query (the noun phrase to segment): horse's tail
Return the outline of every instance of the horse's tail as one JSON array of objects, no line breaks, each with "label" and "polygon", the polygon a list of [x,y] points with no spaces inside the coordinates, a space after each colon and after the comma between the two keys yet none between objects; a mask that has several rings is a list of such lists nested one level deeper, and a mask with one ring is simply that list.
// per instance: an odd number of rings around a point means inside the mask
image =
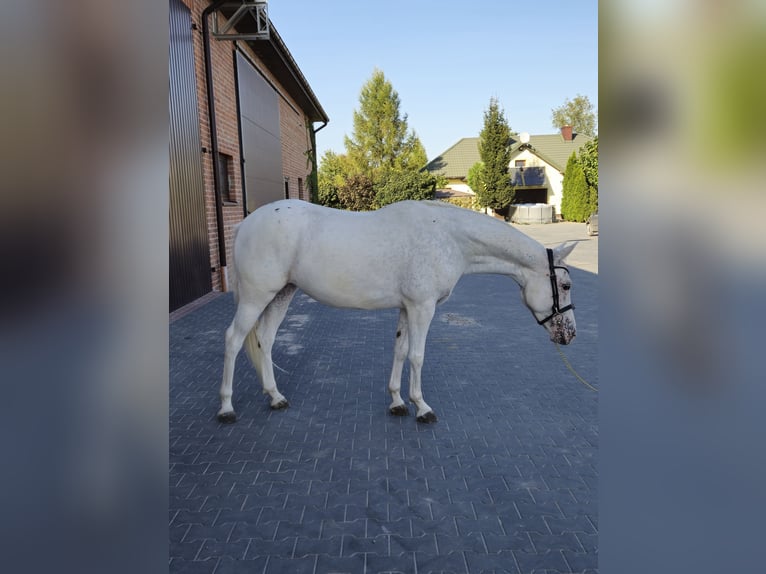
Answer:
[{"label": "horse's tail", "polygon": [[261,375],[261,366],[258,362],[261,356],[259,349],[260,346],[256,335],[257,323],[249,332],[248,332],[244,341],[244,346],[246,353],[252,364],[256,369],[260,377]]}]

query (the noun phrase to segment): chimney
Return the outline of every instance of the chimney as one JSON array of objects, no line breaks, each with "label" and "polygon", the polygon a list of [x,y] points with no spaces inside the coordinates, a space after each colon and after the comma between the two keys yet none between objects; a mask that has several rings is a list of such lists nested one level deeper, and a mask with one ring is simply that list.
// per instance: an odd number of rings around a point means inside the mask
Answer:
[{"label": "chimney", "polygon": [[561,127],[561,134],[565,142],[566,141],[572,141],[573,138],[572,127],[571,125],[566,125]]}]

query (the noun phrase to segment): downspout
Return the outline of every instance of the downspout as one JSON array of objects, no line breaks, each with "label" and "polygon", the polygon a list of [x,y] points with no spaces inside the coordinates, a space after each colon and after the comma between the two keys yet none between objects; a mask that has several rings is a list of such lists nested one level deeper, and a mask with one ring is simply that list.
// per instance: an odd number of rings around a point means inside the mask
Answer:
[{"label": "downspout", "polygon": [[205,68],[205,75],[210,132],[216,217],[218,232],[218,250],[222,287],[222,291],[228,291],[227,265],[224,224],[220,183],[221,175],[219,171],[217,128],[215,112],[210,41],[208,16],[220,8],[226,0],[216,0],[201,13]]},{"label": "downspout", "polygon": [[311,141],[313,160],[312,165],[313,167],[311,175],[311,188],[312,192],[311,203],[319,203],[318,176],[318,161],[316,147],[316,134],[329,123],[325,121],[318,129],[314,129],[312,125],[311,134]]},{"label": "downspout", "polygon": [[242,123],[240,94],[239,83],[239,66],[237,57],[238,51],[236,48],[232,52],[233,58],[235,93],[237,120],[237,130],[238,144],[240,159],[240,174],[242,195],[243,213],[243,219],[248,216],[247,195],[245,163],[243,144]]}]

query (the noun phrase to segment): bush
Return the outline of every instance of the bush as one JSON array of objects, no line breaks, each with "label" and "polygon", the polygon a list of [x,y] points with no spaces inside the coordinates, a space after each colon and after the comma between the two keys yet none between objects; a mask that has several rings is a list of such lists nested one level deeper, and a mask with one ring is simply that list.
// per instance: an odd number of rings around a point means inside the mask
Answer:
[{"label": "bush", "polygon": [[339,190],[346,184],[351,172],[351,168],[347,156],[336,154],[329,149],[322,157],[318,173],[318,188],[317,199],[319,203],[326,206],[336,208],[343,206],[339,198]]},{"label": "bush", "polygon": [[390,171],[384,174],[375,187],[375,207],[381,207],[396,202],[406,200],[426,200],[434,198],[436,187],[436,177],[426,172],[407,170],[405,171]]},{"label": "bush", "polygon": [[483,210],[476,197],[477,196],[463,196],[457,197],[446,198],[441,201],[443,201],[450,204],[467,209],[475,211],[482,212]]},{"label": "bush", "polygon": [[357,174],[350,177],[338,188],[337,193],[339,203],[342,208],[357,211],[365,211],[375,209],[375,189],[372,181],[367,175]]}]

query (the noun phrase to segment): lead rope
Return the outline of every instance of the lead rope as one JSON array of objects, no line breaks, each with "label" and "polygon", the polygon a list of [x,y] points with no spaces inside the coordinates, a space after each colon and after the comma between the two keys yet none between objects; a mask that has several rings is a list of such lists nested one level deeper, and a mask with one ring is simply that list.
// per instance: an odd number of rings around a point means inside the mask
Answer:
[{"label": "lead rope", "polygon": [[574,369],[560,348],[558,344],[554,342],[556,348],[564,363],[571,373],[584,385],[593,391],[598,393],[598,389],[594,387],[582,378]]}]

